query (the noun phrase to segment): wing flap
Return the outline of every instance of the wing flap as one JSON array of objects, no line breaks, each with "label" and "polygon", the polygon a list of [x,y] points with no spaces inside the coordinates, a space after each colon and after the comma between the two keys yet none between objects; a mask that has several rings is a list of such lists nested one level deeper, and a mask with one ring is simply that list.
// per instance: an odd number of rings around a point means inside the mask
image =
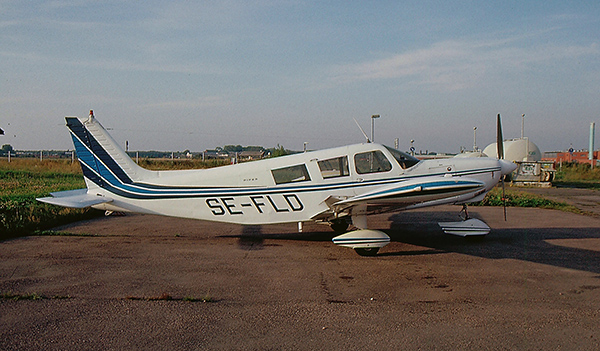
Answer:
[{"label": "wing flap", "polygon": [[87,193],[87,189],[78,189],[76,190],[65,191],[50,193],[51,197],[35,198],[38,201],[64,207],[77,208],[85,208],[104,203],[112,202],[112,199],[101,196],[89,194]]}]

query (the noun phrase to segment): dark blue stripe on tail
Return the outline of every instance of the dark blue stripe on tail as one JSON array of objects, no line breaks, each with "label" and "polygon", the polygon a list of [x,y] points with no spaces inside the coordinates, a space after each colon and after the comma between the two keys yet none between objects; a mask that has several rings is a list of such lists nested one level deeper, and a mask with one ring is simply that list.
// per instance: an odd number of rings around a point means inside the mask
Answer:
[{"label": "dark blue stripe on tail", "polygon": [[104,149],[88,131],[78,118],[72,117],[66,117],[67,126],[73,135],[73,138],[77,137],[82,142],[92,151],[93,155],[91,155],[84,148],[80,145],[74,140],[78,157],[85,161],[86,165],[95,165],[94,170],[101,175],[105,176],[107,175],[103,174],[106,170],[98,165],[94,155],[110,169],[118,179],[124,183],[129,184],[133,183],[133,181]]}]

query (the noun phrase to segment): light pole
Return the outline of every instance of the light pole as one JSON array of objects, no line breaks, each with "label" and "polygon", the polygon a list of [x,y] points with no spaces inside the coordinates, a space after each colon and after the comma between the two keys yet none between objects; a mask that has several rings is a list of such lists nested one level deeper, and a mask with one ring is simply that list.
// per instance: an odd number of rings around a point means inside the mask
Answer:
[{"label": "light pole", "polygon": [[374,142],[374,121],[376,118],[380,118],[380,115],[372,115],[371,118],[371,142]]},{"label": "light pole", "polygon": [[473,152],[476,152],[477,151],[476,140],[476,133],[477,127],[473,127],[474,133],[474,137]]}]

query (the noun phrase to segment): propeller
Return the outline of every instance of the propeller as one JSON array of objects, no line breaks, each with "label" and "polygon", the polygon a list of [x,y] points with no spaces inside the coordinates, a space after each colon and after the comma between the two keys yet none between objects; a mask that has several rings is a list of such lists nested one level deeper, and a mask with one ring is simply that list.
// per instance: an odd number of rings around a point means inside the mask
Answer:
[{"label": "propeller", "polygon": [[[499,161],[504,159],[504,155],[503,136],[502,132],[501,117],[499,113],[497,116],[497,153]],[[504,216],[504,220],[507,221],[506,210],[506,206],[505,187],[504,180],[505,176],[503,172],[501,172],[502,192],[502,196]]]},{"label": "propeller", "polygon": [[497,151],[498,159],[504,159],[503,135],[502,132],[501,117],[499,113],[497,116]]}]

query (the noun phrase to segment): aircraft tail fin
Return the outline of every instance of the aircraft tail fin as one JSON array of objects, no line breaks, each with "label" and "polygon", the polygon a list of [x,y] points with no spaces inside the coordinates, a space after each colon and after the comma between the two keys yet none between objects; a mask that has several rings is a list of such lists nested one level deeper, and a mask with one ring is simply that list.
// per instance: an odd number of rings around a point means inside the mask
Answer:
[{"label": "aircraft tail fin", "polygon": [[153,172],[145,169],[137,165],[117,143],[104,128],[95,118],[91,110],[90,115],[88,119],[82,123],[77,117],[66,117],[66,124],[70,131],[77,155],[81,165],[83,173],[87,183],[89,184],[88,180],[101,187],[105,181],[127,184],[153,177]]}]

